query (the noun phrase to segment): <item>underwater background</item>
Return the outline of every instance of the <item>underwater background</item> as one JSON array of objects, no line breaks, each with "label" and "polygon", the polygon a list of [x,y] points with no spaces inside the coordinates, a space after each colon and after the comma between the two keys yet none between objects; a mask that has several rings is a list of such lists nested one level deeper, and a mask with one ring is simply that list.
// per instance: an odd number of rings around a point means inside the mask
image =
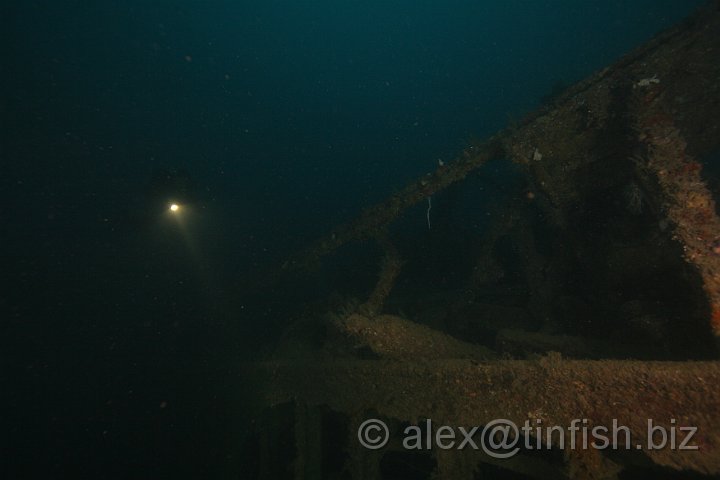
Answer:
[{"label": "underwater background", "polygon": [[[3,478],[232,478],[238,396],[243,394],[243,379],[233,372],[233,362],[263,355],[298,302],[333,286],[310,285],[308,291],[247,293],[257,271],[273,265],[443,161],[449,161],[473,139],[487,137],[690,13],[704,2],[687,0],[585,1],[346,1],[332,2],[130,1],[120,2],[50,1],[3,2],[0,7],[1,89],[0,182],[4,284],[0,296],[4,366],[2,456],[0,474]],[[428,230],[424,205],[403,224],[407,237],[427,236],[444,225],[441,197]],[[453,221],[459,223],[505,192],[501,182],[467,197]],[[180,221],[166,210],[169,201],[177,201],[183,210]]]}]

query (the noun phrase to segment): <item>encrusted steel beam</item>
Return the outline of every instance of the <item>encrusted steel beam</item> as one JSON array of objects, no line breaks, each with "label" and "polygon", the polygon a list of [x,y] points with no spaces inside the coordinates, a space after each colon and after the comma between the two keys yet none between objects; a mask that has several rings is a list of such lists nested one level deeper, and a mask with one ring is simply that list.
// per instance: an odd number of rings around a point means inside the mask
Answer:
[{"label": "encrusted steel beam", "polygon": [[[437,425],[482,426],[495,419],[508,419],[521,427],[527,420],[534,426],[561,426],[568,440],[573,419],[587,420],[583,427],[625,425],[631,433],[631,449],[642,453],[659,466],[720,475],[720,362],[567,361],[552,355],[537,361],[499,361],[483,363],[467,360],[441,360],[410,362],[375,360],[324,362],[271,362],[245,365],[246,378],[255,378],[263,384],[259,388],[266,406],[297,400],[312,405],[324,405],[350,416],[371,411],[383,418],[412,423],[429,418]],[[637,445],[648,446],[648,421],[668,432],[675,431],[675,448],[637,449]],[[587,452],[578,445],[569,457],[601,462],[602,452]],[[696,450],[679,449],[679,444],[689,431],[685,428],[697,429],[689,442]]]}]

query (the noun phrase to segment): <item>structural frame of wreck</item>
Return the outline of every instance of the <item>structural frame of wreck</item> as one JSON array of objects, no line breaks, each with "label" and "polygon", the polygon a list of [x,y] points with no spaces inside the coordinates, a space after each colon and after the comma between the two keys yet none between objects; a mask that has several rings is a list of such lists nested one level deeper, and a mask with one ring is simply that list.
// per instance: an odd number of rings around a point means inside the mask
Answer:
[{"label": "structural frame of wreck", "polygon": [[[375,240],[383,253],[378,282],[365,302],[333,320],[334,327],[355,349],[359,344],[373,353],[371,357],[276,358],[243,366],[243,374],[254,391],[252,412],[258,412],[254,440],[257,445],[256,478],[275,478],[281,471],[295,478],[381,478],[382,459],[403,449],[393,440],[382,450],[367,450],[358,443],[357,428],[366,418],[381,418],[394,430],[430,419],[438,425],[482,426],[501,417],[521,426],[526,421],[569,427],[573,419],[587,419],[590,425],[612,425],[614,420],[630,429],[634,446],[648,443],[647,419],[669,430],[678,426],[696,426],[695,451],[667,448],[624,453],[614,449],[559,449],[554,444],[544,456],[524,449],[511,459],[498,459],[479,449],[425,451],[433,463],[434,478],[471,478],[482,463],[534,478],[616,478],[625,469],[637,466],[720,476],[720,363],[717,352],[720,329],[720,221],[712,194],[702,175],[702,159],[720,149],[720,1],[713,1],[693,16],[569,89],[521,122],[465,149],[456,159],[419,178],[383,202],[365,210],[355,221],[342,225],[268,275],[267,284],[304,271],[350,242]],[[679,336],[688,331],[683,348],[696,342],[703,354],[691,361],[655,361],[612,359],[571,359],[553,352],[530,360],[502,359],[436,331],[381,313],[404,263],[387,228],[407,209],[461,181],[493,159],[508,159],[521,167],[528,181],[528,197],[558,235],[556,257],[561,259],[582,242],[569,227],[582,220],[584,207],[610,192],[624,191],[629,183],[642,198],[663,245],[662,255],[675,255],[684,282],[694,286],[693,311],[687,313],[689,324],[674,326]],[[500,236],[519,221],[512,208],[490,231],[475,260],[478,274],[469,279],[469,293],[483,286],[489,251]],[[527,270],[539,310],[553,297],[547,271]],[[329,424],[337,437],[345,441],[328,444]],[[328,457],[345,459],[339,465],[329,466]],[[290,453],[279,445],[291,445]]]}]

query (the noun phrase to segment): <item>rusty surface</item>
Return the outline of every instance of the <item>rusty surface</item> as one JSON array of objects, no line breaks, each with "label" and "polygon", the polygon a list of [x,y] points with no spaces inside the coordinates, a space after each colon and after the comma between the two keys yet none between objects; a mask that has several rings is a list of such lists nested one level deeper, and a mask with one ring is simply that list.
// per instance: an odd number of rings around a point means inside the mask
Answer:
[{"label": "rusty surface", "polygon": [[370,410],[383,417],[413,423],[430,417],[437,425],[483,426],[493,419],[506,418],[521,426],[527,420],[543,425],[568,427],[573,419],[588,419],[587,426],[613,426],[613,420],[629,428],[632,434],[631,448],[647,444],[648,419],[669,430],[673,426],[698,427],[692,443],[698,450],[661,449],[655,450],[642,449],[643,454],[658,465],[710,474],[720,473],[720,372],[720,362],[693,362],[569,361],[550,356],[537,361],[500,361],[481,363],[463,360],[444,360],[405,362],[378,360],[331,362],[273,362],[245,365],[247,376],[258,376],[264,379],[264,401],[267,406],[298,398],[311,405],[326,405],[335,410],[349,414]]},{"label": "rusty surface", "polygon": [[720,337],[720,219],[717,215],[715,201],[701,177],[702,165],[687,152],[687,142],[664,105],[665,93],[659,85],[653,85],[637,101],[637,128],[638,139],[644,147],[642,157],[637,159],[638,167],[648,179],[658,185],[658,196],[663,211],[673,226],[674,238],[682,244],[685,259],[697,268],[702,278],[703,289],[710,307],[710,324],[714,334]]},{"label": "rusty surface", "polygon": [[[700,337],[689,322],[696,316],[720,337],[720,223],[713,200],[701,176],[700,157],[720,147],[720,2],[716,0],[695,16],[660,35],[603,70],[574,85],[552,102],[485,142],[467,149],[454,161],[413,182],[387,200],[366,210],[357,220],[341,226],[282,266],[280,274],[308,267],[346,243],[378,236],[407,208],[459,181],[491,159],[504,157],[524,167],[538,204],[543,203],[544,217],[566,236],[557,244],[579,249],[571,229],[585,213],[589,198],[601,199],[630,185],[651,211],[658,232],[652,241],[659,260],[669,255],[690,272],[670,269],[704,296],[694,303],[700,314],[686,309],[674,333],[692,329],[696,345]],[[311,355],[304,349],[294,359],[244,365],[247,380],[257,382],[261,408],[293,400],[313,405],[325,405],[356,420],[371,411],[397,422],[417,422],[428,417],[438,424],[480,426],[502,417],[522,426],[526,420],[567,428],[573,419],[587,419],[589,426],[612,426],[614,420],[632,430],[632,448],[648,442],[648,420],[666,428],[697,427],[693,451],[669,448],[637,450],[658,466],[720,475],[720,362],[656,362],[609,360],[565,360],[555,353],[537,360],[485,360],[495,355],[403,319],[378,314],[395,280],[399,263],[394,252],[382,273],[368,316],[348,314],[334,320],[346,344]],[[610,478],[618,472],[602,451],[566,451],[567,475],[576,478]],[[580,357],[607,358],[606,345],[581,345],[581,337],[535,336],[505,330],[501,340],[536,344],[563,341],[541,350],[580,350]],[[516,222],[510,213],[478,251],[477,268],[471,280],[471,291],[459,302],[466,305],[489,276],[492,244]],[[598,262],[586,262],[591,267],[611,263],[632,269],[639,254],[622,255],[591,245]],[[356,347],[364,348],[379,360],[358,360]],[[671,236],[678,242],[671,248],[657,246]],[[539,303],[552,304],[556,292],[548,292]],[[612,291],[612,279],[600,286]],[[452,456],[439,471],[457,460]]]}]

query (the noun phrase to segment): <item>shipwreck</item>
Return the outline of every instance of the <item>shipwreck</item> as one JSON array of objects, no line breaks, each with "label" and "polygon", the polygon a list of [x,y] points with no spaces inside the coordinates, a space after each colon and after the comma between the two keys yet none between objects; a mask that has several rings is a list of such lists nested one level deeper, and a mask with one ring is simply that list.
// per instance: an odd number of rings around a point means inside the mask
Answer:
[{"label": "shipwreck", "polygon": [[[720,2],[714,1],[698,13],[549,100],[542,107],[489,138],[469,144],[453,161],[445,162],[267,273],[258,290],[342,275],[368,279],[365,289],[300,308],[267,360],[243,364],[244,456],[238,460],[246,478],[351,478],[529,478],[708,478],[720,476],[720,219],[717,208],[720,159]],[[543,448],[519,448],[512,457],[500,458],[493,449],[405,448],[399,434],[414,426],[427,433],[430,418],[434,424],[483,428],[498,419],[523,424],[558,426],[568,435],[575,418],[588,427],[621,424],[634,443],[622,449],[618,439],[604,448],[569,448],[556,438],[538,438],[537,430],[511,432],[510,438]],[[693,448],[636,448],[652,440],[647,421],[668,430],[694,427]],[[384,448],[368,449],[358,439],[358,427],[369,418],[381,420],[393,434]],[[482,206],[477,220],[436,223],[460,196]],[[500,168],[514,180],[498,185],[492,174]],[[496,185],[491,193],[477,192],[484,185]],[[407,233],[409,224],[424,235]]]}]

